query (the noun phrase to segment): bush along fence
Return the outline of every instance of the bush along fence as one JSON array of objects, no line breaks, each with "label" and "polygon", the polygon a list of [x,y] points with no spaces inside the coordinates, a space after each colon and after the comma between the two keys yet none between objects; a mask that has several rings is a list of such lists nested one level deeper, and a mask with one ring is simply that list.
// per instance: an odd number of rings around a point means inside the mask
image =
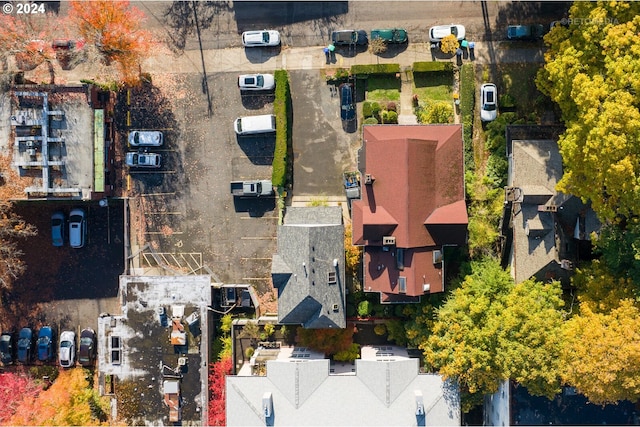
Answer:
[{"label": "bush along fence", "polygon": [[291,89],[289,85],[289,73],[285,70],[277,70],[274,74],[276,85],[275,94],[273,104],[273,113],[276,117],[276,143],[273,152],[273,159],[271,177],[271,182],[278,195],[278,213],[279,223],[282,224],[284,213],[287,183],[291,182],[291,175],[293,175],[293,168],[290,163],[292,150],[291,139],[293,122],[292,120]]},{"label": "bush along fence", "polygon": [[465,64],[461,66],[460,75],[460,109],[463,128],[464,153],[465,165],[465,170],[470,171],[475,170],[475,163],[473,149],[473,114],[475,99],[475,89],[474,68],[473,64]]}]

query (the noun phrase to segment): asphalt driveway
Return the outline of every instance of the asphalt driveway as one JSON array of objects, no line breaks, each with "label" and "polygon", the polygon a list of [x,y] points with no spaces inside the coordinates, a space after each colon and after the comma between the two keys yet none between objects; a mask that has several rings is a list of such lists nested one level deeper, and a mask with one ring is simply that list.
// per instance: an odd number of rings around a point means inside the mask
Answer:
[{"label": "asphalt driveway", "polygon": [[340,103],[339,96],[325,80],[319,70],[298,70],[290,72],[292,100],[294,110],[293,135],[294,171],[293,196],[344,196],[342,172],[356,168],[356,148],[359,144],[358,139],[358,132],[347,132],[340,118]]}]

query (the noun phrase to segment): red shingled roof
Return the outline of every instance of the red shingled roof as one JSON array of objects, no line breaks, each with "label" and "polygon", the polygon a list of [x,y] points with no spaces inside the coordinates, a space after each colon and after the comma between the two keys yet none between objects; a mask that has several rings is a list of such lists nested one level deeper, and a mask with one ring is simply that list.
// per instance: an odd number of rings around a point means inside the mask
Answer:
[{"label": "red shingled roof", "polygon": [[[421,295],[424,283],[430,283],[432,293],[442,290],[440,270],[432,264],[432,250],[440,248],[444,244],[464,244],[468,220],[464,198],[464,176],[462,130],[461,125],[415,125],[405,126],[382,125],[364,127],[364,162],[366,170],[362,171],[363,175],[370,174],[373,180],[371,185],[363,184],[362,199],[353,203],[353,244],[365,245],[365,262],[372,262],[376,258],[391,256],[392,252],[376,253],[382,245],[382,236],[395,236],[396,247],[405,249],[405,267],[401,272],[390,271],[386,274],[378,274],[377,266],[372,270],[368,264],[365,268],[365,289],[389,293],[397,293],[397,276],[407,277],[407,295]],[[438,284],[433,283],[436,278],[440,280]],[[392,267],[386,263],[385,269]]]}]

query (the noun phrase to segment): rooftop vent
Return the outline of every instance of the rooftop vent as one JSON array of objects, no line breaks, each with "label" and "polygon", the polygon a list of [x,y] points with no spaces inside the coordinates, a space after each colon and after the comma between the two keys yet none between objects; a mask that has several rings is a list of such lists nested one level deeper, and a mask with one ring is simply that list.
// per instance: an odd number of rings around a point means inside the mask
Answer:
[{"label": "rooftop vent", "polygon": [[262,403],[262,407],[265,418],[269,418],[272,416],[273,408],[273,404],[272,393],[270,392],[266,392],[263,394]]},{"label": "rooftop vent", "polygon": [[335,271],[332,271],[328,272],[328,283],[331,284],[336,284],[337,282],[337,276]]},{"label": "rooftop vent", "polygon": [[364,180],[365,185],[372,185],[375,180],[375,178],[370,174],[365,174],[365,182]]},{"label": "rooftop vent", "polygon": [[425,413],[423,398],[422,392],[420,390],[416,390],[414,391],[416,406],[416,410],[415,414],[418,416],[423,416]]},{"label": "rooftop vent", "polygon": [[332,307],[334,312],[338,312],[339,310],[339,305],[337,304],[333,304],[333,306]]},{"label": "rooftop vent", "polygon": [[556,205],[538,205],[538,212],[557,212],[558,208]]}]

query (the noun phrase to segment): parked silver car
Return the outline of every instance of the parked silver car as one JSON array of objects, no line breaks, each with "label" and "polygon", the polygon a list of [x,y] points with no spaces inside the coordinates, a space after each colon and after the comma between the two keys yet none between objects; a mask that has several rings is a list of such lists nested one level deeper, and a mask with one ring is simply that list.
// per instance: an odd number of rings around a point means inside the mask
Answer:
[{"label": "parked silver car", "polygon": [[147,153],[127,152],[125,161],[126,165],[132,168],[159,168],[161,165],[161,155],[154,153]]},{"label": "parked silver car", "polygon": [[248,47],[277,46],[280,44],[280,35],[278,31],[274,30],[262,30],[260,31],[247,31],[242,33],[242,42],[243,46]]},{"label": "parked silver car", "polygon": [[238,86],[241,91],[268,90],[272,90],[275,86],[275,80],[273,74],[247,74],[238,76]]},{"label": "parked silver car", "polygon": [[66,368],[75,366],[75,332],[71,331],[65,331],[60,334],[59,355],[59,360],[60,366]]},{"label": "parked silver car", "polygon": [[487,83],[482,85],[480,90],[481,100],[481,110],[480,114],[481,120],[486,122],[495,120],[497,116],[497,90],[496,85],[491,83]]},{"label": "parked silver car", "polygon": [[131,147],[151,146],[158,147],[163,145],[163,133],[159,131],[131,131],[128,136],[128,142]]},{"label": "parked silver car", "polygon": [[75,208],[70,212],[69,221],[69,243],[72,248],[80,248],[84,246],[86,234],[86,216],[84,210],[79,208]]}]

